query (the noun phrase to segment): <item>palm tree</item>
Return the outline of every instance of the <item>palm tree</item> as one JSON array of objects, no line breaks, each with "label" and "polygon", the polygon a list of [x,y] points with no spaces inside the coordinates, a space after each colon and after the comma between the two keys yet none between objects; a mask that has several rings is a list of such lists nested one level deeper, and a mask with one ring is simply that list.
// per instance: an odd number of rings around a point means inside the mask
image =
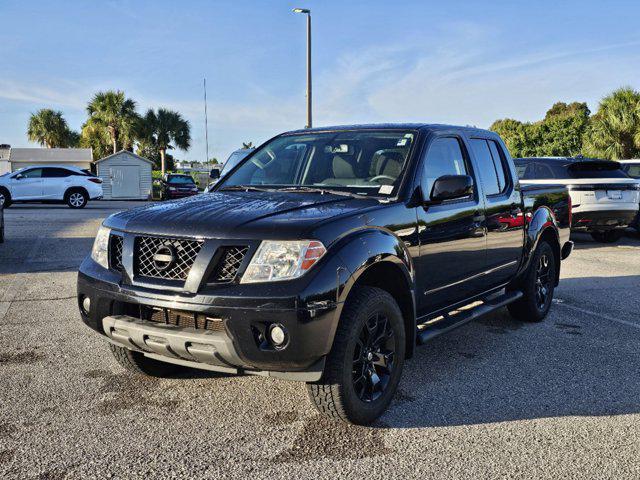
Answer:
[{"label": "palm tree", "polygon": [[165,171],[165,159],[167,150],[177,148],[185,151],[189,149],[191,141],[190,132],[190,126],[188,121],[184,120],[178,112],[160,108],[155,113],[153,109],[148,110],[145,116],[140,130],[141,134],[141,142],[153,145],[160,155],[162,175]]},{"label": "palm tree", "polygon": [[640,92],[626,87],[615,91],[601,100],[598,111],[591,119],[591,124],[585,139],[586,150],[588,154],[614,160],[619,159],[637,158],[640,154]]},{"label": "palm tree", "polygon": [[72,145],[74,141],[74,132],[70,130],[66,121],[63,116],[62,112],[49,109],[42,109],[31,115],[29,122],[27,134],[30,141],[36,142],[47,148],[68,147]]},{"label": "palm tree", "polygon": [[92,131],[95,136],[96,131],[102,130],[107,132],[112,148],[114,154],[121,148],[132,148],[136,136],[136,132],[140,119],[139,115],[135,112],[136,104],[134,100],[126,98],[124,92],[120,91],[108,91],[104,92],[97,92],[87,106],[87,110],[89,118],[83,129],[83,135],[84,137],[86,128],[88,136]]}]

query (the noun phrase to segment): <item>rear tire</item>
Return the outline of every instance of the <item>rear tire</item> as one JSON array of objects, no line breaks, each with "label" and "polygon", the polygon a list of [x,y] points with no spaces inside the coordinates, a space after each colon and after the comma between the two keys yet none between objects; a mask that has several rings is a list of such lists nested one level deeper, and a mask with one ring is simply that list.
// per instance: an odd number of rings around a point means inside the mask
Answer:
[{"label": "rear tire", "polygon": [[65,200],[68,206],[73,209],[80,209],[85,207],[88,201],[88,195],[84,191],[77,189],[71,190],[65,195]]},{"label": "rear tire", "polygon": [[109,344],[110,349],[117,362],[128,371],[140,375],[156,377],[170,377],[180,372],[185,370],[186,367],[158,361],[147,357],[141,353],[122,347],[111,344]]},{"label": "rear tire", "polygon": [[11,201],[11,197],[9,191],[5,188],[0,188],[0,206],[5,209],[10,207],[12,202]]},{"label": "rear tire", "polygon": [[378,288],[368,287],[359,287],[351,295],[342,313],[332,349],[327,358],[323,378],[320,382],[306,384],[310,399],[318,411],[329,418],[346,422],[364,425],[372,423],[386,410],[393,398],[402,374],[405,352],[405,330],[402,314],[394,298],[387,292]]},{"label": "rear tire", "polygon": [[523,295],[519,300],[508,305],[508,310],[513,317],[519,320],[530,322],[538,322],[543,320],[546,316],[550,308],[552,302],[556,281],[556,259],[551,245],[543,240],[538,246],[534,254],[529,267],[521,284]]},{"label": "rear tire", "polygon": [[614,243],[618,241],[623,237],[624,233],[624,229],[614,229],[614,230],[591,232],[591,235],[594,240],[601,243]]}]

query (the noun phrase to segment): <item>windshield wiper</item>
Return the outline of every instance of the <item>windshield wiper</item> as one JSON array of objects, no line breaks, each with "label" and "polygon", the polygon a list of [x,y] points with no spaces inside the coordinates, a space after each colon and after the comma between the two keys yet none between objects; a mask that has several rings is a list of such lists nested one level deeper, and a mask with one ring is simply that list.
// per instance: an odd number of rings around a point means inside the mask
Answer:
[{"label": "windshield wiper", "polygon": [[366,194],[363,194],[338,190],[328,189],[320,187],[298,186],[293,186],[280,189],[277,191],[283,192],[287,192],[294,193],[298,192],[303,193],[318,193],[322,195],[326,194],[330,194],[346,196],[366,196]]},{"label": "windshield wiper", "polygon": [[250,185],[236,185],[232,186],[224,187],[218,191],[243,191],[250,192],[248,191],[268,192],[272,192],[275,190],[268,188],[263,188]]}]

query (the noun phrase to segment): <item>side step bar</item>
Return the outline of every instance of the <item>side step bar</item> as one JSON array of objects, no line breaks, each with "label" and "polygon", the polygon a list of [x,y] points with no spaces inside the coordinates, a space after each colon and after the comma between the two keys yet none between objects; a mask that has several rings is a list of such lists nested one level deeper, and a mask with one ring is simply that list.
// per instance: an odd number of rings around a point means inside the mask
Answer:
[{"label": "side step bar", "polygon": [[425,344],[429,341],[441,335],[483,316],[499,309],[521,298],[524,294],[520,291],[511,291],[503,294],[497,297],[494,297],[475,307],[463,310],[453,315],[446,314],[443,319],[425,327],[417,332],[417,343],[421,345]]}]

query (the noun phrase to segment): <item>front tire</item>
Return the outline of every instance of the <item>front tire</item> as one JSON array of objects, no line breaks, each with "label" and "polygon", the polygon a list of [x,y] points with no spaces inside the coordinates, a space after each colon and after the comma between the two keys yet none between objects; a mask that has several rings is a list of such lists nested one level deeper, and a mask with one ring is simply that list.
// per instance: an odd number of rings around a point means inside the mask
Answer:
[{"label": "front tire", "polygon": [[342,313],[332,349],[327,358],[323,379],[319,382],[307,384],[308,393],[313,404],[320,413],[333,419],[363,425],[371,424],[387,409],[394,395],[401,377],[405,354],[405,330],[402,314],[394,298],[387,292],[378,288],[368,287],[360,287],[352,293]]},{"label": "front tire", "polygon": [[592,232],[591,235],[594,240],[601,243],[614,243],[618,241],[622,238],[624,234],[624,230],[620,229],[616,229],[612,230],[595,232]]},{"label": "front tire", "polygon": [[521,288],[524,296],[518,300],[508,305],[508,310],[513,317],[520,320],[530,322],[538,322],[543,320],[547,315],[551,305],[555,288],[557,271],[556,264],[556,258],[550,244],[543,240],[535,251],[529,267],[522,281]]},{"label": "front tire", "polygon": [[78,190],[72,190],[67,193],[66,198],[66,202],[69,207],[75,209],[80,209],[85,207],[88,201],[88,195],[84,191]]},{"label": "front tire", "polygon": [[0,188],[0,204],[1,208],[8,208],[11,204],[11,198],[10,194],[8,190],[4,188]]},{"label": "front tire", "polygon": [[147,357],[143,354],[129,349],[111,344],[109,344],[110,349],[114,357],[119,364],[128,371],[138,375],[157,377],[170,377],[184,370],[186,367],[158,361]]}]

